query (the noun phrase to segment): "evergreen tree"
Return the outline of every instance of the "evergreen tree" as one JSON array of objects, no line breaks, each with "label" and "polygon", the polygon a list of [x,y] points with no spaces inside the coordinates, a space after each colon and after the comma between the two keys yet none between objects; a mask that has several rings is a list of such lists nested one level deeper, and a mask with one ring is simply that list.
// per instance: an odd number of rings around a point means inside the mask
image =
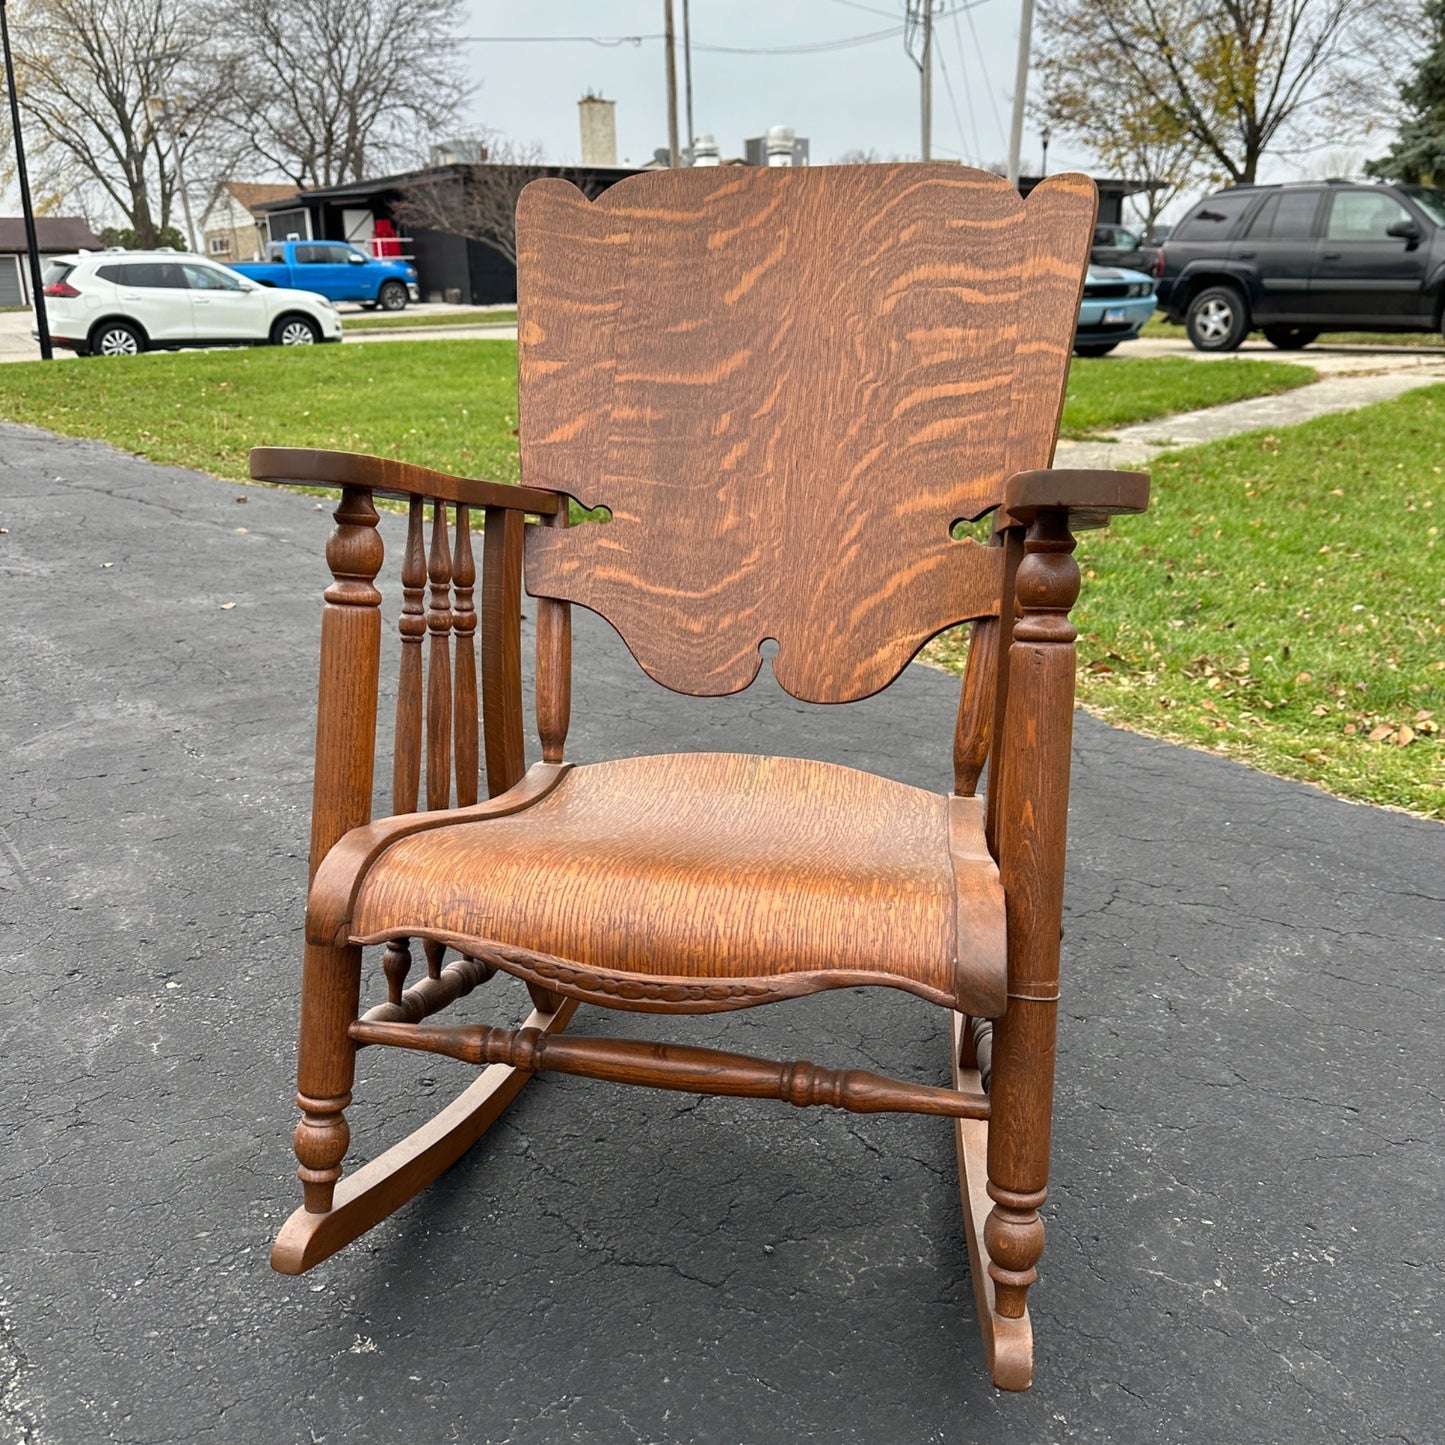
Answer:
[{"label": "evergreen tree", "polygon": [[1429,48],[1420,62],[1413,78],[1400,87],[1400,96],[1407,112],[1388,154],[1367,164],[1366,172],[1379,178],[1425,185],[1445,184],[1445,0],[1428,0],[1424,8],[1430,39]]}]

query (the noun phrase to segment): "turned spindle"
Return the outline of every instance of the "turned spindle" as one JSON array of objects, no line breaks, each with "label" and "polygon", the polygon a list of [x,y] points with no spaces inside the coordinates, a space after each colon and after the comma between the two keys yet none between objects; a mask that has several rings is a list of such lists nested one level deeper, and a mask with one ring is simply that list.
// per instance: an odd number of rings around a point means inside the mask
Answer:
[{"label": "turned spindle", "polygon": [[418,804],[422,747],[423,689],[422,641],[427,632],[424,602],[427,567],[424,539],[424,501],[416,496],[409,503],[407,538],[401,572],[403,597],[402,610],[398,624],[401,646],[393,758],[393,812],[399,814],[415,812]]},{"label": "turned spindle", "polygon": [[478,696],[475,635],[478,621],[473,599],[476,570],[472,546],[470,508],[459,504],[456,508],[453,578],[453,600],[452,622],[455,638],[454,715],[454,746],[457,807],[474,805],[478,798],[479,763]]},{"label": "turned spindle", "polygon": [[452,679],[450,649],[452,564],[447,532],[446,503],[434,500],[428,572],[431,585],[426,621],[430,637],[426,698],[426,797],[428,810],[446,809],[449,805],[451,794],[451,731]]}]

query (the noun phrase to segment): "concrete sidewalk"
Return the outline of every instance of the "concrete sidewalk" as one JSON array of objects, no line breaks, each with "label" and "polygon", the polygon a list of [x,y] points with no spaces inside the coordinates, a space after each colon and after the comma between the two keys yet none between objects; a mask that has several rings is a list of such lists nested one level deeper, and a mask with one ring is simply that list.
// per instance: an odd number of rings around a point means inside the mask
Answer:
[{"label": "concrete sidewalk", "polygon": [[[423,1198],[309,1276],[287,1280],[267,1270],[269,1238],[297,1199],[289,1137],[322,549],[331,522],[311,499],[159,468],[92,443],[0,426],[0,641],[6,660],[0,739],[10,770],[0,843],[0,950],[8,996],[1,1026],[0,1440],[99,1442],[768,1441],[1285,1442],[1437,1441],[1445,1414],[1441,1012],[1444,830],[1078,718],[1048,1249],[1034,1290],[1038,1383],[1023,1398],[995,1393],[981,1367],[947,1122],[625,1090],[565,1077],[537,1079],[488,1138]],[[572,755],[582,760],[668,748],[795,751],[946,788],[957,683],[922,667],[870,702],[830,710],[796,704],[765,679],[738,699],[689,701],[647,683],[608,628],[579,613]],[[587,1010],[579,1028],[705,1042],[943,1081],[948,1053],[940,1011],[889,990],[854,991],[708,1020],[656,1020]],[[367,1052],[350,1117],[359,1155],[415,1125],[471,1076],[463,1065]],[[462,1008],[476,1021],[519,1013],[521,988],[501,978]],[[397,604],[394,550],[385,586],[389,619]]]}]

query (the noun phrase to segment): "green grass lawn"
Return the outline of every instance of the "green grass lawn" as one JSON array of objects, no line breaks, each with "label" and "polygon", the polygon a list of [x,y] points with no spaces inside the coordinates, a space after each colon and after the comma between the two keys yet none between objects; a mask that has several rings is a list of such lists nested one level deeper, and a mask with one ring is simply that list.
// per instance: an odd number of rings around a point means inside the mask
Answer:
[{"label": "green grass lawn", "polygon": [[[0,375],[0,415],[68,434],[96,437],[160,462],[197,467],[226,478],[246,478],[248,449],[256,445],[315,446],[396,456],[436,468],[506,481],[517,480],[515,343],[461,339],[291,349],[267,348],[178,353],[67,362],[59,375],[45,362],[9,364]],[[1308,367],[1245,361],[1197,363],[1185,358],[1121,360],[1075,359],[1064,416],[1065,433],[1073,435],[1293,386],[1313,378]]]},{"label": "green grass lawn", "polygon": [[1065,437],[1082,438],[1120,426],[1263,395],[1283,392],[1316,380],[1316,373],[1309,366],[1282,362],[1234,359],[1203,364],[1188,357],[1146,358],[1074,358],[1060,433]]},{"label": "green grass lawn", "polygon": [[[1318,345],[1370,345],[1420,347],[1439,349],[1445,348],[1445,339],[1437,332],[1378,333],[1374,332],[1324,332],[1318,339]],[[1169,322],[1162,313],[1156,313],[1140,333],[1145,337],[1187,340],[1186,327]],[[1302,353],[1286,352],[1281,355],[1307,355],[1308,348]]]},{"label": "green grass lawn", "polygon": [[247,478],[249,449],[257,445],[284,445],[370,452],[458,473],[505,481],[517,480],[515,346],[501,341],[440,340],[421,342],[152,354],[126,359],[95,358],[62,364],[15,363],[0,371],[0,415],[72,435],[96,437],[160,462],[198,468],[229,479]]},{"label": "green grass lawn", "polygon": [[[1159,457],[1151,465],[1154,482],[1150,512],[1080,536],[1078,554],[1085,581],[1075,618],[1080,631],[1079,698],[1095,713],[1125,727],[1217,751],[1280,775],[1316,783],[1342,796],[1445,818],[1445,600],[1445,386],[1271,433],[1254,433]],[[926,660],[957,670],[964,650],[956,634],[932,643]]]},{"label": "green grass lawn", "polygon": [[483,312],[473,311],[450,313],[395,314],[347,313],[343,315],[343,330],[352,332],[366,330],[491,325],[512,325],[517,320],[514,307]]},{"label": "green grass lawn", "polygon": [[[1156,498],[1148,514],[1081,537],[1081,699],[1097,713],[1125,726],[1223,752],[1279,774],[1319,783],[1344,796],[1445,817],[1445,758],[1434,712],[1445,722],[1445,554],[1438,535],[1445,509],[1445,391],[1445,386],[1270,434],[1258,433],[1160,457],[1153,465]],[[441,340],[385,345],[147,355],[132,359],[10,364],[0,370],[0,415],[70,435],[95,437],[162,462],[243,480],[250,446],[270,444],[368,451],[474,476],[516,480],[515,348],[509,343]],[[1198,406],[1207,375],[1249,375],[1247,362],[1085,360],[1074,363],[1069,402],[1075,427],[1108,426],[1158,413],[1159,397],[1173,398],[1169,408]],[[929,661],[957,665],[957,639],[932,644]]]}]

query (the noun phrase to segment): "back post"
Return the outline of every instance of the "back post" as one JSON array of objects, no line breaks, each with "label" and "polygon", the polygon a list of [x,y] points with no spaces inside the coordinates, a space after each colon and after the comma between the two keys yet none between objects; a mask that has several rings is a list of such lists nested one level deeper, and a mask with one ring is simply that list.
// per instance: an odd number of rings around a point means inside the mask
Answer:
[{"label": "back post", "polygon": [[1006,714],[994,748],[1002,772],[990,782],[990,801],[1001,791],[993,841],[1006,898],[1008,1005],[993,1031],[987,1193],[994,1202],[984,1232],[999,1315],[1020,1319],[1044,1244],[1044,1227],[1038,1212],[1047,1195],[1052,1112],[1062,910],[1074,686],[1076,631],[1068,615],[1079,593],[1080,577],[1066,510],[1040,510],[1027,529],[1015,583],[1018,614],[1008,655]]}]

